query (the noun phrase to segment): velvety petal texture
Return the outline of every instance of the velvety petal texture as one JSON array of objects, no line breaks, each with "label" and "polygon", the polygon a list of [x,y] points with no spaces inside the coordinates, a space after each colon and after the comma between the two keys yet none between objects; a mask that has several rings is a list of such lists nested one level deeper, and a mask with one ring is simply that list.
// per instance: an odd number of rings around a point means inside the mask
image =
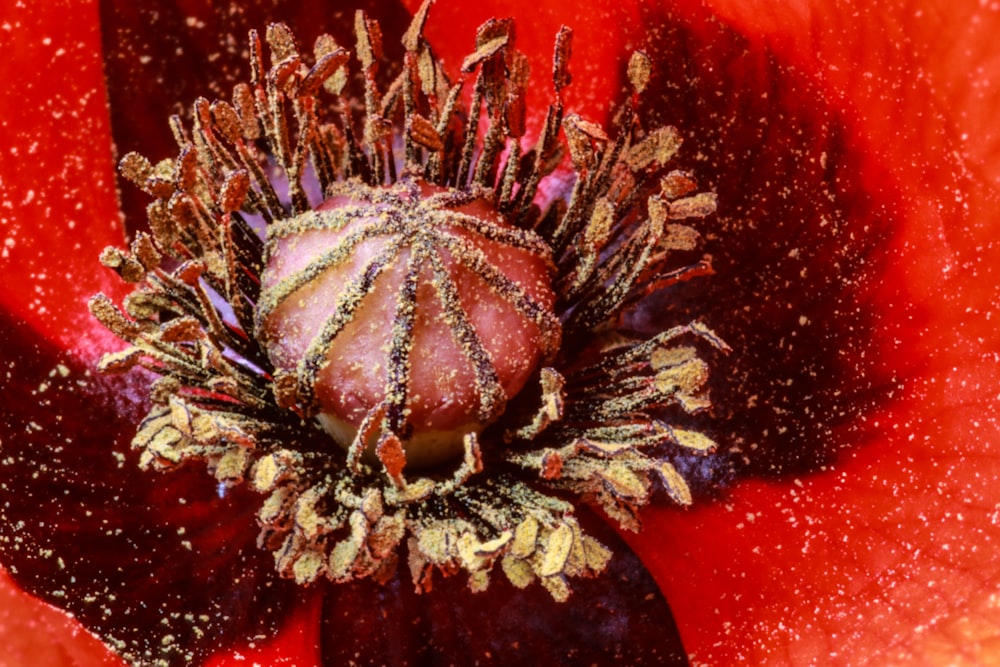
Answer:
[{"label": "velvety petal texture", "polygon": [[[70,12],[64,3],[7,6],[0,23],[0,81],[0,145],[4,154],[0,166],[0,267],[0,310],[4,325],[30,326],[32,332],[28,355],[34,345],[58,345],[65,356],[96,360],[106,346],[115,344],[112,337],[92,326],[84,301],[97,290],[115,291],[119,282],[92,270],[92,258],[105,244],[122,242],[114,184],[110,139],[96,3],[77,2]],[[63,613],[18,590],[5,574],[0,575],[0,666],[13,667],[29,664],[81,667],[121,665],[101,643]],[[22,369],[5,336],[0,346],[0,451],[5,452],[22,434],[23,422],[13,423],[10,408],[17,390],[27,398],[38,394],[49,372],[59,373],[55,364],[30,388],[26,377],[14,384]],[[11,485],[4,463],[0,465],[0,516],[7,496],[24,491]],[[14,539],[6,530],[4,540]],[[65,230],[78,230],[71,237]]]},{"label": "velvety petal texture", "polygon": [[[711,100],[710,89],[720,89],[736,110],[736,129],[722,129],[718,144],[728,165],[742,161],[750,168],[719,179],[719,200],[738,207],[728,232],[750,253],[721,249],[716,267],[738,286],[730,306],[724,293],[707,299],[745,331],[771,332],[729,335],[757,369],[737,372],[738,387],[719,387],[728,407],[737,407],[730,423],[751,438],[742,448],[756,479],[743,481],[718,501],[686,512],[649,513],[650,529],[632,541],[673,602],[694,663],[980,664],[994,655],[999,626],[995,609],[998,478],[996,316],[996,139],[980,114],[992,95],[989,43],[979,36],[982,22],[997,26],[995,11],[974,4],[894,3],[855,9],[808,2],[789,15],[783,3],[748,9],[735,3],[676,9],[680,22],[695,26],[685,63],[712,63],[696,68],[696,99]],[[767,59],[748,69],[747,50]],[[722,268],[727,258],[740,268]]]},{"label": "velvety petal texture", "polygon": [[44,665],[54,667],[118,667],[123,664],[117,657],[112,655],[102,643],[61,610],[47,605],[19,589],[4,573],[0,579],[0,645],[2,652],[0,663],[3,667],[22,667],[26,665]]},{"label": "velvety petal texture", "polygon": [[0,21],[0,46],[5,54],[0,70],[4,85],[0,91],[0,143],[4,153],[0,171],[0,274],[4,282],[0,300],[3,310],[28,323],[42,337],[79,356],[92,359],[115,342],[113,337],[93,326],[85,302],[94,292],[123,293],[113,276],[93,271],[92,259],[108,244],[122,242],[110,137],[96,2],[73,3],[72,13],[64,3],[49,3],[42,7],[10,6]]}]

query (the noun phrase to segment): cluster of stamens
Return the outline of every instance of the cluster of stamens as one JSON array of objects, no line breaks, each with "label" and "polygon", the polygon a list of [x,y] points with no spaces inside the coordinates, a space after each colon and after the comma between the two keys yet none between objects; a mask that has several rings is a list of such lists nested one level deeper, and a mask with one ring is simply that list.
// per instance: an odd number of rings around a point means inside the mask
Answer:
[{"label": "cluster of stamens", "polygon": [[[680,503],[692,502],[689,488],[671,461],[681,452],[710,452],[715,444],[703,434],[671,425],[669,414],[705,411],[707,367],[697,348],[728,349],[709,329],[695,321],[643,337],[624,330],[623,318],[653,292],[712,270],[706,257],[675,263],[696,251],[698,233],[680,221],[712,214],[716,202],[683,171],[662,172],[681,144],[678,132],[669,126],[644,133],[635,115],[636,101],[650,79],[649,59],[636,52],[627,69],[633,92],[617,115],[614,135],[562,108],[571,33],[563,28],[556,39],[553,99],[534,145],[525,148],[526,57],[514,48],[511,21],[487,21],[452,85],[421,34],[429,3],[424,4],[403,39],[405,62],[385,91],[380,90],[381,33],[360,11],[354,26],[364,90],[363,118],[351,103],[350,53],[326,36],[317,40],[310,66],[284,25],[269,26],[270,68],[257,35],[251,34],[251,83],[237,85],[231,102],[198,100],[190,127],[172,118],[180,155],[156,165],[133,153],[125,157],[121,171],[155,199],[148,208],[151,234],[137,233],[130,253],[109,247],[101,261],[137,286],[121,310],[101,294],[90,302],[94,316],[131,346],[104,358],[101,369],[118,373],[140,365],[159,376],[151,390],[152,409],[133,439],[142,466],[165,470],[202,460],[222,484],[248,484],[266,496],[258,513],[261,547],[273,551],[278,571],[301,582],[391,577],[403,552],[417,588],[430,590],[433,572],[467,572],[472,590],[484,589],[496,565],[516,587],[539,581],[559,600],[569,596],[569,578],[600,573],[611,554],[580,529],[573,502],[594,502],[628,529],[639,529],[639,510],[659,487]],[[428,381],[427,333],[436,325],[459,360],[448,371],[469,382]],[[535,202],[541,180],[565,163],[565,146],[577,178],[570,195],[542,209]],[[476,315],[475,291],[515,323],[516,355]],[[457,403],[457,417],[436,421],[436,401]],[[367,364],[372,348],[381,362]]]}]

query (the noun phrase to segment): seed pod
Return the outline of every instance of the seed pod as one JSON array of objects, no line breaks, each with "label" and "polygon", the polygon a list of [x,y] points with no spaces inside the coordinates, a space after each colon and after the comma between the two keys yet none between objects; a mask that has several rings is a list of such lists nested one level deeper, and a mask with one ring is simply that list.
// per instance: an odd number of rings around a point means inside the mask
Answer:
[{"label": "seed pod", "polygon": [[342,446],[351,447],[364,420],[368,420],[361,445],[370,449],[378,437],[391,432],[404,442],[408,465],[431,465],[463,453],[463,435],[480,431],[502,413],[507,400],[519,392],[540,363],[558,347],[561,326],[553,313],[552,265],[548,246],[533,233],[510,226],[487,200],[416,181],[402,181],[389,188],[350,184],[314,211],[271,226],[268,242],[268,259],[257,316],[258,332],[275,367],[296,374],[301,406],[317,411],[320,422]]}]

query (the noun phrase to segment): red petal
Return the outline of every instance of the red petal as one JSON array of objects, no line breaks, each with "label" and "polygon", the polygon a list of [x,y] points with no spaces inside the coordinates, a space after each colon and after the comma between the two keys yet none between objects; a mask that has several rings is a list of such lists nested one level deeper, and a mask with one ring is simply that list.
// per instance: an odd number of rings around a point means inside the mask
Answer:
[{"label": "red petal", "polygon": [[[844,448],[833,465],[812,473],[742,483],[719,502],[684,512],[663,509],[647,514],[647,530],[630,541],[660,581],[677,614],[687,650],[706,664],[752,663],[921,664],[955,660],[975,665],[994,656],[991,644],[1000,627],[992,602],[1000,577],[996,561],[1000,431],[997,426],[996,247],[996,139],[992,117],[996,93],[987,39],[1000,25],[995,15],[968,3],[950,4],[947,11],[924,4],[843,6],[812,2],[790,15],[786,6],[719,2],[714,5],[746,39],[741,48],[789,64],[818,92],[802,102],[841,116],[845,149],[829,188],[840,210],[855,211],[839,229],[869,266],[828,274],[853,280],[829,306],[836,314],[805,333],[847,344],[832,373],[816,381],[804,367],[783,406],[810,420],[818,415],[800,410],[816,406],[794,396],[816,389],[846,393],[845,416],[824,438]],[[803,78],[787,72],[763,91],[785,104]],[[787,198],[802,198],[809,176],[780,171],[768,174],[787,185]],[[836,330],[862,312],[869,316],[866,334]],[[781,118],[788,128],[811,131],[801,112]],[[882,251],[871,254],[877,228],[866,226],[880,219],[890,224],[880,232]],[[771,115],[768,133],[796,146]],[[846,196],[866,195],[877,206],[868,213]],[[775,193],[751,178],[750,190],[774,202]],[[879,390],[874,403],[864,404],[858,386]],[[821,268],[825,250],[800,245]],[[725,45],[705,43],[702,52],[727,52]],[[751,270],[782,268],[764,259]],[[734,68],[753,59],[716,60]],[[814,451],[809,439],[799,439],[803,451]],[[684,17],[702,25],[697,9]],[[809,304],[813,298],[805,293],[793,305]],[[754,171],[766,171],[766,162],[758,161]],[[780,359],[774,377],[783,378]],[[746,125],[759,119],[755,108]]]},{"label": "red petal", "polygon": [[[105,273],[92,271],[93,262],[105,244],[122,240],[110,171],[110,150],[92,151],[94,145],[110,147],[95,3],[78,3],[72,13],[54,5],[36,3],[8,7],[0,31],[0,79],[5,83],[0,89],[0,144],[6,152],[0,166],[0,273],[6,282],[0,293],[0,309],[13,312],[33,325],[38,333],[92,360],[96,350],[108,345],[109,336],[93,324],[83,302],[93,291],[115,289]],[[17,590],[4,574],[0,574],[0,647],[7,663],[81,667],[122,664],[107,649],[67,616]],[[14,351],[4,346],[2,356],[5,362]],[[12,369],[5,367],[0,371],[6,377]]]},{"label": "red petal", "polygon": [[108,244],[121,244],[122,238],[111,160],[111,140],[104,84],[96,1],[76,4],[72,11],[52,3],[23,3],[9,6],[0,29],[0,79],[4,84],[0,89],[0,143],[5,152],[0,167],[0,228],[4,246],[0,248],[0,271],[5,283],[0,293],[0,307],[30,323],[43,336],[89,360],[113,346],[112,338],[88,314],[85,300],[95,292],[121,293],[118,277],[95,267],[99,252]]},{"label": "red petal", "polygon": [[162,475],[141,472],[127,447],[145,406],[139,390],[126,379],[100,375],[37,338],[31,328],[0,313],[0,348],[10,355],[0,376],[0,439],[4,445],[0,464],[3,498],[0,508],[0,558],[22,588],[71,612],[90,629],[135,651],[179,657],[197,655],[259,635],[271,634],[300,592],[297,586],[277,580],[270,555],[257,548],[255,516],[259,496],[241,488],[223,492],[204,469],[189,469]]},{"label": "red petal", "polygon": [[234,650],[221,650],[204,663],[204,667],[242,667],[255,664],[274,666],[305,667],[322,664],[320,631],[322,627],[322,589],[312,588],[303,590],[302,600],[290,612],[276,635],[262,640],[244,642]]},{"label": "red petal", "polygon": [[18,590],[4,572],[0,570],[0,648],[2,652],[4,665],[44,665],[48,667],[121,667],[124,663],[110,653],[101,642],[81,628],[78,623],[64,613]]},{"label": "red petal", "polygon": [[[742,35],[741,51],[726,52],[726,46],[701,44],[702,74],[722,69],[730,82],[742,81],[750,95],[795,97],[793,75],[773,83],[761,78],[761,56],[790,64],[810,82],[800,93],[802,106],[828,104],[848,122],[851,159],[841,166],[832,190],[844,197],[843,181],[854,180],[892,209],[891,241],[883,242],[881,269],[852,297],[855,309],[863,293],[875,346],[850,333],[836,339],[856,346],[845,350],[838,377],[820,377],[819,390],[849,394],[847,418],[824,436],[832,445],[853,449],[827,472],[743,484],[721,502],[687,512],[649,511],[646,531],[630,541],[656,573],[676,610],[689,651],[706,664],[832,661],[854,664],[877,659],[916,662],[962,657],[971,663],[984,659],[1000,624],[988,603],[1000,576],[990,555],[995,552],[998,465],[996,337],[996,188],[1000,167],[995,116],[999,88],[992,81],[997,14],[980,3],[897,3],[751,2],[717,0],[708,5]],[[882,395],[873,409],[845,379],[854,368],[858,385],[879,387],[894,376],[903,383],[895,396]],[[697,2],[676,10],[683,21],[695,16],[694,42],[710,32]],[[645,21],[653,41],[669,41],[661,28],[675,22],[661,14]],[[478,2],[475,9],[454,9],[457,20],[479,11],[471,25],[498,9]],[[605,42],[618,45],[630,26],[608,22]],[[625,55],[613,54],[597,71],[608,71]],[[688,67],[683,58],[659,61],[667,67]],[[771,462],[783,466],[795,452],[786,452]],[[745,196],[783,194],[767,187]],[[799,448],[807,457],[815,451],[807,439]],[[781,160],[781,140],[768,155]],[[588,15],[602,16],[603,8],[588,6]],[[745,125],[758,121],[752,104]],[[568,6],[562,19],[574,23]],[[720,94],[739,95],[738,86]],[[457,28],[450,20],[438,30]]]}]

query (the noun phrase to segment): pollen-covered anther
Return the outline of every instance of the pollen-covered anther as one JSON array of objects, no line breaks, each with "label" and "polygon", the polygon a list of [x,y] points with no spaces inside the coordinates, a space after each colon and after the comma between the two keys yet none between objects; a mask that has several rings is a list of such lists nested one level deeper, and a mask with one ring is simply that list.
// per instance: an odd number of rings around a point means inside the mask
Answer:
[{"label": "pollen-covered anther", "polygon": [[[477,31],[473,50],[452,82],[422,36],[429,0],[425,1],[402,40],[406,55],[395,67],[384,58],[381,30],[362,12],[356,13],[354,52],[325,35],[317,39],[309,56],[283,24],[249,36],[250,80],[235,86],[231,100],[196,100],[190,120],[170,119],[180,153],[156,164],[134,153],[122,158],[122,174],[150,195],[148,235],[139,233],[129,250],[107,249],[101,261],[135,288],[120,306],[100,293],[90,300],[91,313],[129,346],[103,357],[102,372],[125,372],[137,367],[161,376],[149,388],[150,410],[132,442],[142,467],[165,471],[200,462],[222,486],[245,485],[265,496],[257,513],[259,546],[272,552],[277,572],[300,583],[391,578],[403,549],[415,587],[430,591],[434,573],[466,572],[470,589],[480,591],[500,572],[517,588],[538,582],[557,600],[566,600],[572,578],[594,576],[605,568],[611,552],[580,529],[575,503],[596,503],[625,529],[639,529],[641,508],[663,491],[681,505],[693,502],[682,471],[719,448],[696,421],[709,414],[708,361],[729,348],[702,323],[677,324],[671,307],[648,312],[648,298],[712,271],[711,256],[702,253],[698,219],[713,213],[717,202],[685,170],[668,168],[682,145],[682,134],[670,126],[643,128],[640,98],[655,76],[649,56],[637,52],[627,66],[631,91],[608,128],[564,110],[572,32],[563,27],[556,36],[550,85],[553,94],[541,126],[529,131],[525,102],[530,81],[526,56],[517,50],[512,19],[490,19]],[[573,168],[573,188],[553,198],[551,173]],[[316,421],[347,451],[342,455]]]},{"label": "pollen-covered anther", "polygon": [[[299,400],[306,412],[317,411],[319,421],[340,445],[373,449],[384,433],[392,433],[402,441],[408,464],[420,468],[461,456],[465,434],[479,432],[501,415],[508,400],[518,394],[539,365],[559,347],[560,324],[553,312],[552,262],[548,246],[532,232],[509,225],[485,197],[431,185],[419,179],[404,179],[389,187],[347,183],[316,210],[275,224],[270,229],[257,318],[258,334],[276,368],[297,375]],[[370,416],[380,422],[359,435],[359,428]]]}]

